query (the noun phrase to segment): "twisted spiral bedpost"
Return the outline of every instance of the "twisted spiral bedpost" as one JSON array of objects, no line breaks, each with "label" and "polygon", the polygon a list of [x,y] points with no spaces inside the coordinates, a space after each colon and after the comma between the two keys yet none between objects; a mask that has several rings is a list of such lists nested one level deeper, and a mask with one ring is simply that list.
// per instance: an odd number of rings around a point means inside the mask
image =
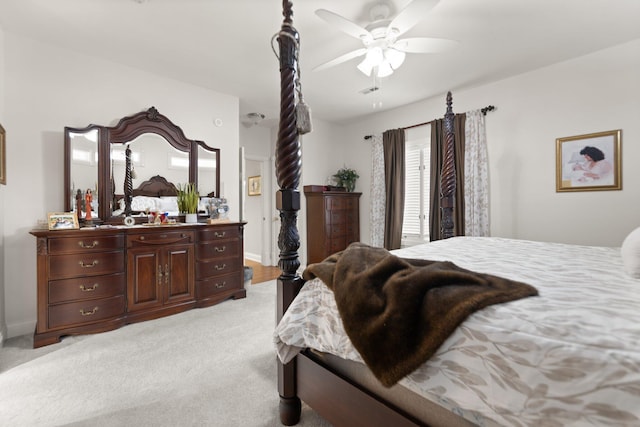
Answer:
[{"label": "twisted spiral bedpost", "polygon": [[299,238],[297,227],[297,213],[300,208],[300,194],[298,188],[300,178],[301,156],[299,138],[296,120],[295,93],[295,82],[297,66],[297,53],[299,36],[296,30],[292,25],[292,2],[283,0],[283,11],[284,21],[278,37],[280,65],[281,87],[280,117],[276,153],[276,168],[277,182],[280,188],[277,197],[277,206],[280,211],[281,227],[278,242],[280,253],[279,265],[283,277],[294,278],[300,265],[298,258]]},{"label": "twisted spiral bedpost", "polygon": [[452,110],[452,95],[449,91],[446,98],[447,108],[444,118],[445,136],[445,145],[443,165],[441,173],[441,209],[442,219],[441,224],[442,238],[446,239],[454,236],[454,217],[453,219],[455,204],[456,174],[454,160],[454,142],[455,138],[454,131],[454,120],[455,116]]},{"label": "twisted spiral bedpost", "polygon": [[[281,85],[280,98],[280,113],[275,165],[277,182],[280,189],[276,195],[276,205],[280,213],[281,226],[278,241],[280,251],[278,265],[282,272],[277,282],[278,294],[277,320],[279,321],[302,285],[302,279],[296,274],[300,264],[298,257],[300,242],[297,226],[297,214],[300,208],[300,194],[298,190],[301,166],[301,156],[299,138],[296,120],[295,87],[297,64],[297,51],[299,44],[299,35],[292,24],[292,1],[283,0],[283,23],[277,38],[279,47],[280,81]],[[301,402],[296,393],[295,360],[285,365],[278,361],[278,390],[280,397],[279,411],[282,424],[293,425],[299,422],[301,410]]]},{"label": "twisted spiral bedpost", "polygon": [[124,212],[125,216],[130,216],[132,211],[131,205],[132,199],[133,189],[131,169],[131,151],[128,144],[125,151],[125,177],[124,188],[125,208]]}]

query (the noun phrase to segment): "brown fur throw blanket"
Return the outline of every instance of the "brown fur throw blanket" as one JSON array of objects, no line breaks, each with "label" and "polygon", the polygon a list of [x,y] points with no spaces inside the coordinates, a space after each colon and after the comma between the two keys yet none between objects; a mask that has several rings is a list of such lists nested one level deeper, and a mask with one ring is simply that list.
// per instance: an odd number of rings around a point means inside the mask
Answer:
[{"label": "brown fur throw blanket", "polygon": [[346,333],[370,369],[383,385],[390,387],[417,368],[432,356],[449,335],[472,313],[489,305],[511,301],[529,296],[537,295],[537,290],[530,285],[486,274],[477,273],[461,268],[450,262],[431,261],[415,259],[403,259],[393,255],[384,249],[371,247],[361,243],[353,243],[346,249],[329,257],[320,263],[309,265],[302,275],[307,281],[317,276],[333,291]]}]

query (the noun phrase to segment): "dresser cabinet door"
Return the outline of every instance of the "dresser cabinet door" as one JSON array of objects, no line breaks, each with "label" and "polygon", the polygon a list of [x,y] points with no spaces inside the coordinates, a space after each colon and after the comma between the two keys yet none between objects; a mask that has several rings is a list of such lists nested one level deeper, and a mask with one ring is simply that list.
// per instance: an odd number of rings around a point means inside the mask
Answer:
[{"label": "dresser cabinet door", "polygon": [[164,274],[164,303],[173,303],[190,300],[193,300],[195,295],[194,264],[194,249],[192,245],[174,245],[163,253],[165,265]]},{"label": "dresser cabinet door", "polygon": [[195,300],[194,248],[191,243],[194,239],[194,232],[168,232],[134,235],[128,237],[128,276],[127,306],[129,311],[135,311]]},{"label": "dresser cabinet door", "polygon": [[163,266],[159,250],[154,248],[151,249],[143,248],[128,249],[127,277],[128,275],[127,305],[128,311],[142,310],[162,305],[163,299],[161,294],[163,275]]}]

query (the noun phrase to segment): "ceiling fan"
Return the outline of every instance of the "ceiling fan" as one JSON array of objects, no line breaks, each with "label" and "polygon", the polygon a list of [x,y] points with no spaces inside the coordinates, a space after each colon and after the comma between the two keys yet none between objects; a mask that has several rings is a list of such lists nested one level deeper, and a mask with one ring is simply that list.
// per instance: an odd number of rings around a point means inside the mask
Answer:
[{"label": "ceiling fan", "polygon": [[457,42],[445,39],[421,37],[399,39],[399,37],[418,23],[425,15],[429,11],[436,6],[439,0],[413,0],[399,13],[394,18],[390,17],[390,6],[385,2],[380,2],[373,5],[370,10],[371,23],[363,27],[333,12],[323,9],[316,10],[316,15],[325,21],[335,26],[347,34],[361,40],[365,47],[347,53],[314,68],[314,72],[326,69],[358,57],[365,56],[364,60],[358,65],[358,69],[369,77],[374,72],[377,77],[385,77],[391,75],[404,61],[406,53],[437,53],[445,51],[455,46]]}]

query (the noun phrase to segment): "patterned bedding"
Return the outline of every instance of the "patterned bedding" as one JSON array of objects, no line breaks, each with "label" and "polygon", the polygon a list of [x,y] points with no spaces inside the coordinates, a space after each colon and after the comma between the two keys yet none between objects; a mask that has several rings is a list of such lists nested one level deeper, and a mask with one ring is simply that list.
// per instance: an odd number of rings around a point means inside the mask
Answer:
[{"label": "patterned bedding", "polygon": [[[541,296],[488,307],[472,315],[456,330],[427,363],[399,383],[474,423],[484,426],[582,426],[586,425],[617,426],[640,426],[640,281],[624,274],[619,248],[594,247],[483,237],[458,237],[394,251],[400,257],[451,261],[464,268],[497,275],[531,284],[539,290]],[[276,350],[281,360],[286,363],[302,348],[307,347],[334,354],[348,360],[363,362],[344,332],[331,291],[317,278],[306,284],[277,327],[275,333]]]}]

